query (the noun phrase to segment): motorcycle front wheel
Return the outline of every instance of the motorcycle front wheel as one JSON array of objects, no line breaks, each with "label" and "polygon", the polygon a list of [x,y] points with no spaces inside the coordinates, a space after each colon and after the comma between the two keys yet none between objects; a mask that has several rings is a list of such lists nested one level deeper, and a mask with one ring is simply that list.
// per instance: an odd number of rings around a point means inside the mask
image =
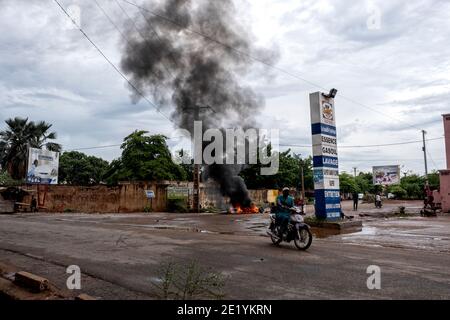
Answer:
[{"label": "motorcycle front wheel", "polygon": [[308,228],[304,227],[297,229],[297,234],[294,240],[295,245],[298,249],[303,251],[308,249],[311,245],[312,241],[312,234]]}]

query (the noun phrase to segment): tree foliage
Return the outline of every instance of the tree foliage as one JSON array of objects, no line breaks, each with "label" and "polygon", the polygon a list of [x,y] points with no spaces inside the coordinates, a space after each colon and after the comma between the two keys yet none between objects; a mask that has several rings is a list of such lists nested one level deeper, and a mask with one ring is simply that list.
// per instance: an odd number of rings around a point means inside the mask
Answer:
[{"label": "tree foliage", "polygon": [[7,128],[0,132],[0,164],[4,170],[5,168],[13,179],[21,179],[25,177],[26,169],[26,164],[28,152],[28,147],[37,148],[46,148],[47,150],[59,152],[61,150],[61,146],[53,141],[57,136],[55,132],[50,132],[52,125],[42,121],[36,123],[25,118],[16,117],[16,118],[6,120]]},{"label": "tree foliage", "polygon": [[[254,165],[250,165],[239,174],[244,180],[248,188],[253,189],[280,189],[284,187],[289,187],[301,189],[301,167],[304,171],[305,189],[311,191],[314,187],[313,181],[312,158],[302,159],[299,154],[291,153],[291,149],[279,154],[279,170],[277,174],[268,176],[264,175],[261,175],[261,169],[263,166],[260,161]],[[267,154],[271,155],[270,145],[268,146],[269,150]]]},{"label": "tree foliage", "polygon": [[[407,192],[400,197],[399,198],[419,199],[423,199],[424,195],[425,177],[417,175],[418,174],[414,174],[403,177],[401,180],[400,187]],[[388,191],[393,193],[395,193],[390,190],[393,186],[389,188],[388,187]]]},{"label": "tree foliage", "polygon": [[4,171],[0,171],[0,186],[10,187],[11,186],[16,186],[22,184],[22,180],[15,180],[12,178],[11,177],[8,172]]},{"label": "tree foliage", "polygon": [[187,175],[187,181],[192,182],[194,177],[194,160],[188,151],[181,149],[175,153],[176,158],[181,167],[183,168]]},{"label": "tree foliage", "polygon": [[60,183],[66,183],[72,185],[95,185],[100,184],[103,180],[103,178],[109,167],[108,162],[100,158],[89,156],[83,153],[74,151],[63,153],[60,158],[59,173],[59,179]]},{"label": "tree foliage", "polygon": [[340,186],[341,192],[346,193],[355,193],[355,192],[359,193],[361,192],[361,188],[360,187],[356,181],[355,177],[354,177],[347,173],[343,173],[341,174],[340,175]]},{"label": "tree foliage", "polygon": [[[366,194],[375,194],[383,191],[394,194],[397,199],[423,199],[424,195],[425,177],[413,174],[401,178],[400,184],[388,186],[384,190],[382,185],[374,185],[373,182],[372,173],[361,173],[356,177],[353,176],[347,173],[342,173],[340,176],[340,180],[341,192],[346,193],[351,193],[356,192]],[[429,175],[429,182],[432,190],[439,188],[439,174],[435,172]]]},{"label": "tree foliage", "polygon": [[109,184],[116,184],[121,181],[147,181],[170,180],[185,180],[187,175],[184,169],[173,161],[170,151],[166,143],[166,137],[162,135],[158,135],[148,136],[146,131],[136,131],[125,138],[121,147],[122,151],[122,156],[118,159],[112,161],[106,174],[106,179]]}]

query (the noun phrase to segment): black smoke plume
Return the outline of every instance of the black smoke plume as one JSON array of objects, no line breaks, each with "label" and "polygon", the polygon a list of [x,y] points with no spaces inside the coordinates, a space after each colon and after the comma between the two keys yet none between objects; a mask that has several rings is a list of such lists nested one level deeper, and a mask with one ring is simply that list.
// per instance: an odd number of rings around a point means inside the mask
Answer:
[{"label": "black smoke plume", "polygon": [[[130,76],[132,82],[140,91],[151,95],[160,106],[175,105],[175,110],[172,115],[172,120],[181,128],[186,129],[193,133],[194,120],[203,120],[203,129],[244,128],[255,127],[255,117],[264,105],[264,99],[247,86],[241,84],[244,77],[250,70],[253,60],[249,58],[248,53],[255,55],[268,55],[265,51],[258,50],[252,46],[252,37],[241,23],[232,0],[213,1],[209,0],[168,0],[161,3],[152,1],[146,5],[146,10],[140,9],[140,16],[142,24],[138,26],[138,31],[130,26],[128,30],[128,40],[125,44],[121,65],[125,73]],[[235,165],[214,165],[206,168],[206,175],[219,183],[223,194],[230,197],[233,204],[249,205],[250,201],[245,184],[238,174],[242,167]],[[140,98],[134,93],[135,100]]]}]

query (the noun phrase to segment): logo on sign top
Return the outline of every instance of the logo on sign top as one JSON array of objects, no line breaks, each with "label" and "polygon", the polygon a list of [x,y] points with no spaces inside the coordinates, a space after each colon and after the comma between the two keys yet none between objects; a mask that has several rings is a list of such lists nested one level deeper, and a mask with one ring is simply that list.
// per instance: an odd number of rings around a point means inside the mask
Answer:
[{"label": "logo on sign top", "polygon": [[322,102],[322,118],[323,122],[330,124],[333,124],[334,122],[334,109],[332,104],[326,101]]}]

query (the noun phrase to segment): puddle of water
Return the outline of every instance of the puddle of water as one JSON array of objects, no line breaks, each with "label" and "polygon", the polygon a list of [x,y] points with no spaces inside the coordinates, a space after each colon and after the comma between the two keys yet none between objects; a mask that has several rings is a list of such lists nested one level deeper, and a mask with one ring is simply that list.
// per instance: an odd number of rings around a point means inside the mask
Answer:
[{"label": "puddle of water", "polygon": [[360,231],[354,234],[357,235],[376,235],[377,233],[377,229],[378,228],[374,227],[363,226],[361,231]]},{"label": "puddle of water", "polygon": [[346,234],[358,234],[361,232],[363,232],[363,228],[357,227],[355,228],[347,229],[343,230],[335,229],[317,228],[313,228],[311,229],[314,236],[318,238],[325,238],[333,236],[341,235]]}]

